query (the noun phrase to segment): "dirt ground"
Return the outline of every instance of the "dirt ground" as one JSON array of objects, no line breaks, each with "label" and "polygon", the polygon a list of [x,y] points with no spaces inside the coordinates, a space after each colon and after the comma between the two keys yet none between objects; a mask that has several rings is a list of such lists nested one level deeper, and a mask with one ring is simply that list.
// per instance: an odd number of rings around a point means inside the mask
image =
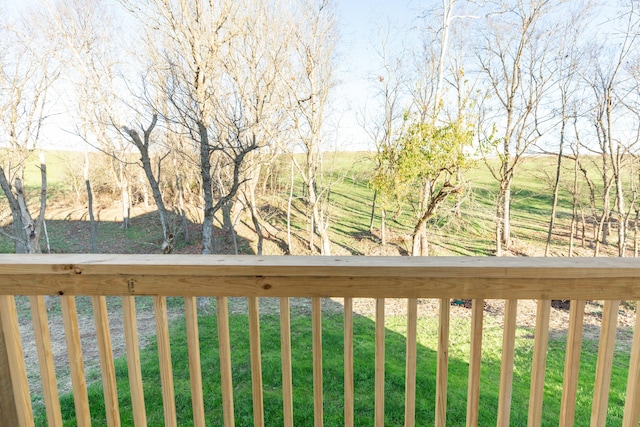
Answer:
[{"label": "dirt ground", "polygon": [[[88,227],[82,210],[73,210],[66,208],[51,208],[48,215],[52,221],[58,221],[51,237],[52,252],[58,252],[56,242],[64,243],[68,252],[89,252],[88,238],[77,238],[88,234]],[[77,302],[80,331],[88,382],[99,380],[99,360],[90,298],[78,297]],[[49,312],[49,322],[59,387],[61,394],[71,390],[65,340],[59,304],[54,301]],[[25,356],[31,390],[38,395],[41,387],[30,315],[28,298],[20,296],[17,300]],[[154,253],[159,251],[161,240],[139,242],[118,238],[106,238],[101,241],[100,253]],[[155,335],[155,322],[151,297],[140,297],[136,299],[139,339],[142,347]],[[115,357],[124,356],[125,350],[120,298],[108,298],[108,305],[112,344]],[[397,242],[383,248],[370,233],[355,237],[354,251],[378,255],[402,255],[402,236],[390,235]],[[625,349],[630,348],[635,320],[635,308],[621,304],[618,321],[617,348]],[[585,310],[584,339],[598,340],[602,315],[602,302],[589,301]],[[550,328],[551,337],[565,335],[569,319],[568,304],[558,304],[551,309]],[[158,235],[158,225],[151,209],[137,208],[132,221],[133,225],[147,235]],[[536,301],[522,300],[518,304],[518,326],[535,328]],[[504,301],[488,300],[484,304],[485,324],[501,324],[503,320]],[[283,254],[282,243],[283,236],[276,230],[266,230],[269,237],[264,253]],[[354,313],[373,318],[375,314],[375,299],[354,299]],[[406,300],[386,299],[385,312],[387,316],[404,316],[406,312]],[[438,317],[439,300],[420,300],[418,308],[420,317]],[[255,243],[251,239],[247,224],[240,224],[235,244],[249,252]],[[178,298],[170,298],[168,304],[169,321],[179,319],[184,313],[183,302]],[[451,304],[451,317],[471,317],[471,310],[467,300]],[[101,221],[116,221],[120,211],[115,207],[103,207],[97,211]],[[277,313],[279,309],[278,299],[265,298],[260,300],[261,313]],[[311,313],[310,302],[306,299],[291,299],[292,312]],[[199,299],[199,315],[215,315],[215,305],[212,299]],[[239,298],[231,298],[229,307],[231,313],[246,313],[246,300]],[[328,299],[323,302],[323,310],[337,312],[342,310],[342,299]],[[177,247],[175,253],[200,253],[200,245],[193,243]],[[222,252],[233,253],[232,240],[228,237],[221,239],[224,245]],[[192,224],[193,241],[197,241],[198,225]],[[344,248],[337,248],[336,255],[347,255],[352,254]]]},{"label": "dirt ground", "polygon": [[[78,297],[77,302],[81,340],[88,382],[99,380],[99,360],[90,297]],[[69,392],[71,388],[65,341],[59,304],[54,303],[49,315],[52,343],[60,393]],[[19,297],[17,301],[21,322],[21,331],[30,386],[33,393],[39,394],[41,388],[33,331],[30,319],[27,297]],[[125,356],[125,344],[120,299],[109,297],[108,303],[111,337],[114,357]],[[141,346],[145,346],[156,333],[155,322],[151,297],[136,298],[138,331]],[[635,311],[622,305],[619,312],[616,348],[627,351],[631,345],[635,320]],[[584,339],[598,340],[603,305],[595,301],[589,301],[585,310]],[[551,338],[566,335],[566,329],[569,322],[569,309],[563,307],[551,309],[550,324]],[[534,329],[537,303],[532,300],[519,300],[517,325]],[[486,300],[484,305],[485,315],[485,324],[499,325],[503,322],[504,300]],[[374,318],[376,303],[375,299],[353,299],[353,313]],[[407,301],[403,299],[386,299],[385,304],[385,316],[406,316]],[[440,300],[419,299],[418,312],[419,317],[438,317]],[[181,298],[170,298],[168,302],[168,315],[170,321],[178,319],[185,314]],[[311,314],[311,307],[309,299],[291,299],[291,313]],[[260,302],[261,314],[279,313],[279,300],[275,298],[262,298]],[[337,313],[342,312],[343,302],[342,298],[323,299],[323,311]],[[231,314],[246,313],[247,307],[245,298],[229,298],[229,309]],[[461,305],[451,302],[451,317],[471,318],[471,310],[468,304]],[[199,315],[215,315],[215,301],[211,299],[199,299]]]}]

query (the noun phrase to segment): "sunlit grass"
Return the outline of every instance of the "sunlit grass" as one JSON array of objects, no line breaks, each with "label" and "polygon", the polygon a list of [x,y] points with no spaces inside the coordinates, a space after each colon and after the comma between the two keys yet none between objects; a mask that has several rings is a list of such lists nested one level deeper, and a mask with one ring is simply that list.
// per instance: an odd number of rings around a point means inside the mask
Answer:
[{"label": "sunlit grass", "polygon": [[[331,426],[344,424],[343,367],[343,322],[341,314],[324,314],[323,325],[324,423]],[[358,426],[372,425],[374,411],[375,327],[373,319],[356,315],[354,322],[355,394],[355,421]],[[295,425],[313,425],[313,388],[311,318],[304,314],[293,314],[292,319],[292,339]],[[404,384],[406,319],[402,316],[388,316],[386,322],[385,426],[401,426],[404,422]],[[466,408],[470,320],[453,317],[451,321],[450,339],[447,425],[465,425]],[[282,425],[282,395],[279,322],[277,315],[264,315],[261,320],[262,358],[265,421],[266,425]],[[248,321],[247,315],[231,315],[230,322],[236,426],[253,426]],[[435,377],[437,341],[437,318],[419,318],[418,329],[418,367],[416,425],[434,425]],[[497,419],[502,333],[501,323],[489,316],[485,321],[481,378],[480,425],[494,425]],[[223,425],[216,316],[206,316],[199,319],[207,425]],[[519,327],[517,334],[511,416],[511,426],[526,426],[533,346],[532,331]],[[186,336],[184,322],[177,322],[171,329],[171,345],[179,426],[191,425],[192,416]],[[565,340],[561,338],[550,340],[546,374],[543,425],[558,425],[563,374]],[[141,359],[148,425],[163,425],[163,411],[156,345],[152,344],[143,350]],[[586,340],[583,346],[576,417],[576,425],[585,425],[589,423],[598,342]],[[612,379],[610,408],[607,425],[621,425],[629,355],[616,354]],[[133,425],[125,358],[116,361],[121,416],[123,425]],[[94,426],[106,425],[101,385],[96,383],[88,388]],[[72,395],[65,395],[61,398],[65,425],[75,425]],[[44,413],[39,413],[37,425],[46,425]]]}]

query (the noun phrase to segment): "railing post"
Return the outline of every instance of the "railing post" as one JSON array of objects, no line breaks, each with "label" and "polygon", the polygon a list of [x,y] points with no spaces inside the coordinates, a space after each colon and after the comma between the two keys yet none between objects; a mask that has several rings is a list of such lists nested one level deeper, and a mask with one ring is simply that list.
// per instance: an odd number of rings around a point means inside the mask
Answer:
[{"label": "railing post", "polygon": [[2,320],[0,317],[0,413],[3,417],[0,417],[0,426],[14,426],[18,425],[18,415],[14,397],[9,365],[8,356],[2,324]]}]

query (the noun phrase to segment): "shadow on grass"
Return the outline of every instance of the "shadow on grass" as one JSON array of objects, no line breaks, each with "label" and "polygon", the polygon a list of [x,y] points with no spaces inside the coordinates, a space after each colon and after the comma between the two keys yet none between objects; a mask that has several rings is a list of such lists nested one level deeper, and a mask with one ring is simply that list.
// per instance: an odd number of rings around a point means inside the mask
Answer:
[{"label": "shadow on grass", "polygon": [[[329,426],[344,425],[343,330],[342,306],[330,300],[323,300],[323,363],[324,423]],[[294,424],[304,426],[313,425],[313,379],[311,318],[308,304],[292,306],[291,327],[291,343],[293,358]],[[373,425],[374,412],[375,342],[375,323],[371,318],[355,315],[354,320],[355,400],[355,424],[359,426]],[[404,424],[406,321],[405,316],[386,316],[385,426],[400,426]],[[261,342],[265,425],[282,425],[282,385],[279,319],[277,310],[266,310],[261,316]],[[249,336],[246,310],[231,310],[230,323],[236,426],[253,426]],[[436,317],[422,317],[418,325],[416,425],[434,425],[436,355],[438,325]],[[465,425],[467,392],[469,332],[470,322],[468,318],[453,317],[450,337],[447,425]],[[202,375],[207,425],[223,425],[217,326],[214,306],[199,318]],[[487,320],[484,330],[479,425],[495,425],[497,418],[502,329],[500,322]],[[526,426],[533,345],[533,331],[520,328],[517,337],[510,426]],[[192,425],[192,416],[186,332],[183,319],[171,325],[171,343],[178,422],[180,426]],[[549,347],[546,378],[543,425],[557,425],[561,396],[566,336],[553,331]],[[157,348],[153,341],[141,354],[141,363],[148,423],[154,425],[164,425]],[[584,340],[576,417],[577,425],[587,425],[590,415],[597,346],[597,341]],[[629,359],[626,353],[615,358],[608,425],[620,425]],[[133,425],[126,359],[122,357],[116,360],[116,369],[122,425]],[[99,382],[88,387],[93,426],[107,425],[101,387]],[[73,396],[63,394],[61,401],[66,425],[75,425]],[[46,425],[45,411],[41,408],[36,425]]]},{"label": "shadow on grass", "polygon": [[[324,419],[325,425],[344,425],[343,338],[343,321],[340,304],[324,301],[323,318],[323,365]],[[313,425],[313,376],[311,318],[307,309],[291,311],[291,343],[293,358],[294,424],[303,426]],[[371,319],[356,315],[354,319],[355,399],[355,425],[372,425],[374,412],[375,324]],[[279,320],[278,314],[269,313],[261,315],[261,335],[265,425],[282,425],[282,385]],[[253,426],[248,316],[244,314],[232,314],[229,318],[231,337],[235,415],[236,426]],[[223,425],[216,315],[208,315],[199,317],[201,360],[207,425]],[[385,425],[403,425],[404,403],[405,337],[400,333],[387,329],[386,340]],[[192,417],[186,333],[183,321],[178,321],[171,328],[172,356],[178,417],[178,426],[192,425]],[[416,416],[418,425],[433,424],[434,414],[435,370],[436,356],[433,350],[421,345],[418,349],[418,370]],[[163,425],[162,396],[159,378],[157,346],[154,342],[140,354],[148,424]],[[116,372],[122,425],[133,425],[126,359],[122,357],[116,360]],[[107,425],[101,383],[95,383],[89,387],[89,400],[93,426]],[[61,401],[65,425],[75,425],[73,396],[63,394]],[[450,360],[450,371],[466,371],[467,365],[459,360]],[[464,415],[458,408],[452,411],[452,425],[463,422],[453,412]],[[46,416],[40,413],[36,425],[46,425]],[[466,392],[466,388],[454,381],[450,386]],[[464,402],[463,397],[454,401]]]},{"label": "shadow on grass", "polygon": [[[158,214],[155,210],[131,217],[129,228],[122,228],[122,223],[114,218],[107,218],[97,212],[96,216],[98,253],[113,254],[145,254],[162,253],[163,234]],[[49,249],[51,253],[91,253],[90,230],[90,222],[84,219],[46,220],[48,239],[43,236],[41,244],[42,251],[46,253]],[[172,213],[170,222],[176,227],[173,253],[201,253],[201,224],[188,221],[188,226],[190,237],[189,242],[185,241],[184,234],[180,220]],[[233,235],[229,232],[214,225],[214,234],[219,254],[234,254]],[[236,242],[239,254],[254,254],[250,241],[236,234]],[[7,237],[0,235],[0,253],[13,253],[14,249],[12,242]]]}]

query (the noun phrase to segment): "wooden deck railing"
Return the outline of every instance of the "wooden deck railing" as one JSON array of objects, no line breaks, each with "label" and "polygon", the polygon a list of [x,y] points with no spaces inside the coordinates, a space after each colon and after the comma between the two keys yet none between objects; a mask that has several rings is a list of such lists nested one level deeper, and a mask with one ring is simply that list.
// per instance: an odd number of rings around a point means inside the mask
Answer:
[{"label": "wooden deck railing", "polygon": [[[385,352],[385,298],[407,298],[405,426],[415,424],[417,298],[440,298],[435,407],[435,425],[446,426],[450,298],[473,299],[468,381],[467,426],[478,425],[484,299],[506,299],[497,419],[500,426],[509,426],[513,375],[517,304],[518,299],[538,299],[529,403],[528,425],[541,425],[551,299],[571,300],[560,418],[560,426],[572,426],[576,400],[585,300],[605,300],[594,386],[591,426],[605,426],[614,351],[619,300],[640,300],[640,262],[634,259],[606,258],[435,258],[154,256],[108,255],[57,255],[35,256],[1,255],[0,260],[0,425],[16,425],[31,426],[34,422],[14,295],[29,295],[48,425],[61,427],[62,423],[44,295],[60,295],[78,426],[88,426],[91,422],[74,296],[92,296],[108,426],[120,426],[118,399],[105,296],[121,296],[131,397],[136,427],[146,425],[146,421],[134,298],[153,295],[165,424],[176,425],[176,415],[166,302],[165,296],[184,296],[187,329],[194,426],[205,425],[198,331],[197,296],[216,297],[222,394],[225,426],[234,426],[234,404],[227,296],[248,297],[254,425],[264,426],[259,307],[260,297],[280,297],[283,411],[285,426],[293,426],[292,355],[290,343],[289,297],[312,298],[313,388],[316,427],[323,424],[321,298],[344,297],[344,401],[345,426],[354,424],[354,386],[352,298],[376,298],[375,331],[375,426],[384,426]],[[640,411],[640,316],[636,316],[624,412],[624,427],[638,426]]]}]

